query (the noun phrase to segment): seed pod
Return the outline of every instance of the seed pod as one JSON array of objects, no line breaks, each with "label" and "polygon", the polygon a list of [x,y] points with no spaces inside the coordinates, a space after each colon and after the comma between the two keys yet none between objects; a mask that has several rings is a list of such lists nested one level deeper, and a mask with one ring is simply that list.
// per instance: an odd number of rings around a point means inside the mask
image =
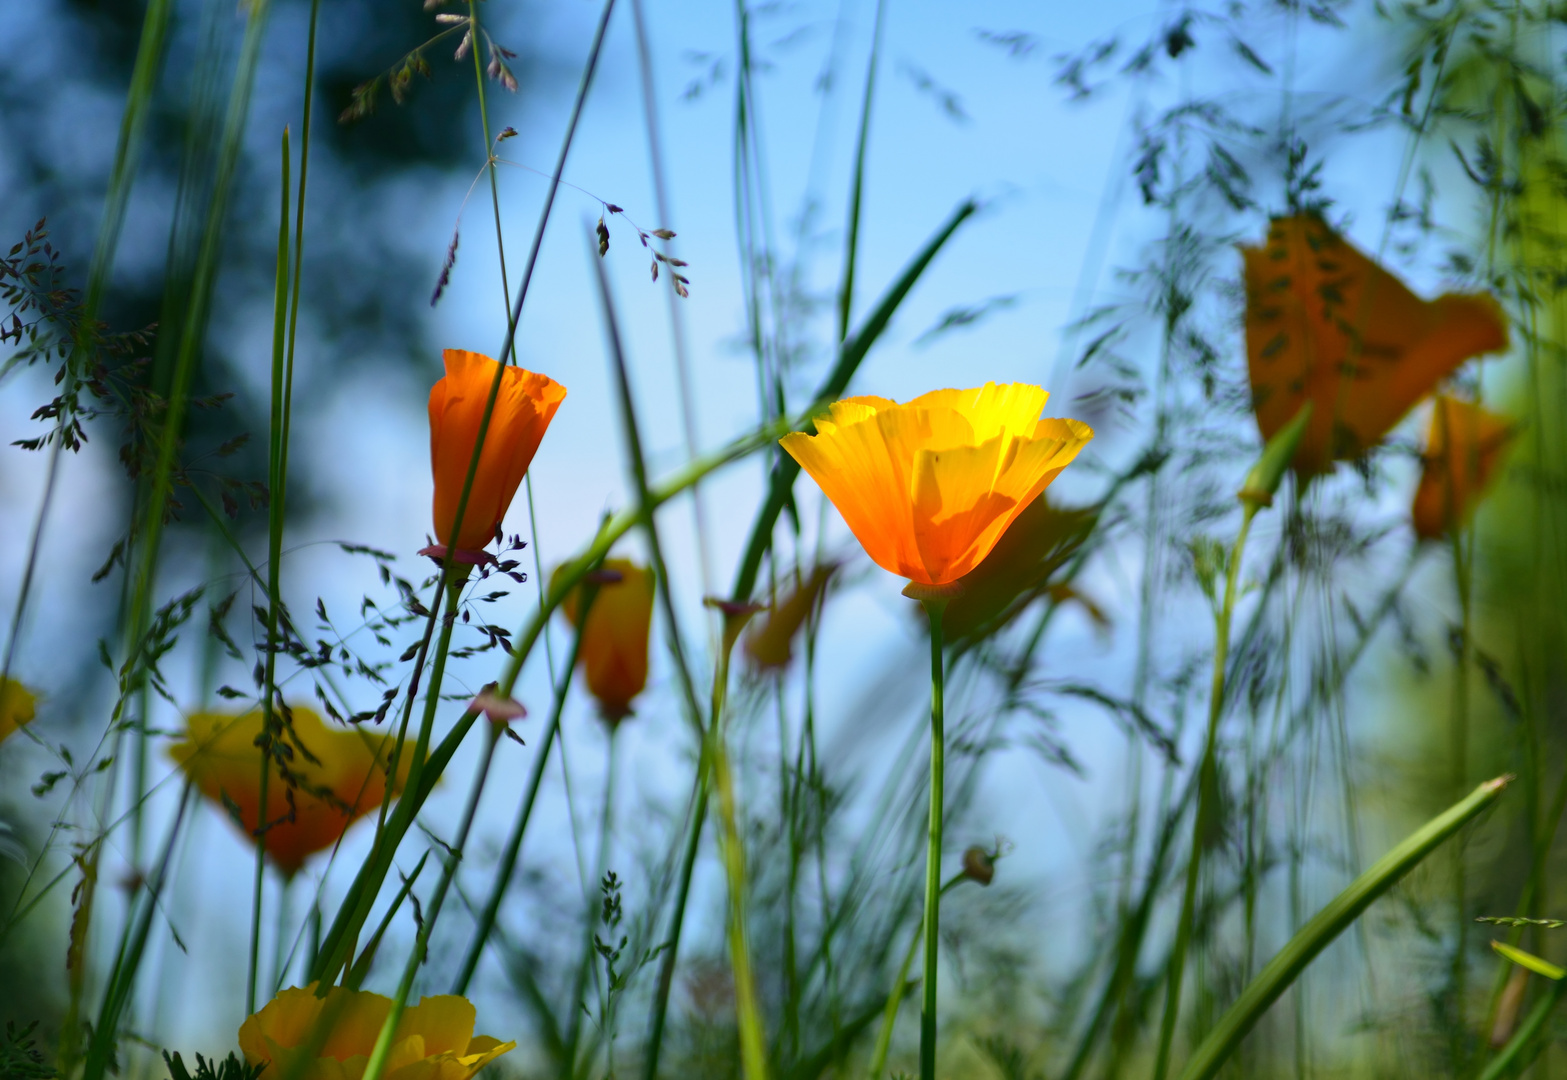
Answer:
[{"label": "seed pod", "polygon": [[963,873],[968,878],[986,887],[992,882],[995,873],[994,860],[991,854],[981,847],[973,846],[964,851],[962,861]]}]

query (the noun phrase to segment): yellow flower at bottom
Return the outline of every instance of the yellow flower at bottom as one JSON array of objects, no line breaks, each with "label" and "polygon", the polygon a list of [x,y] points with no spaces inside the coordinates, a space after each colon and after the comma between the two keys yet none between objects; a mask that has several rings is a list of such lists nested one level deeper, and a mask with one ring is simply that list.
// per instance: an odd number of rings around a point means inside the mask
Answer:
[{"label": "yellow flower at bottom", "polygon": [[6,739],[20,727],[30,723],[34,718],[36,710],[36,696],[20,682],[8,677],[0,681],[0,741]]},{"label": "yellow flower at bottom", "polygon": [[814,478],[873,560],[887,570],[923,585],[943,585],[964,576],[984,559],[1010,525],[1094,436],[1090,427],[1075,420],[1038,418],[1049,394],[1037,385],[988,383],[979,388],[936,390],[904,404],[869,396],[840,400],[815,421],[817,434],[792,433],[781,440],[782,447]]},{"label": "yellow flower at bottom", "polygon": [[[288,988],[240,1026],[238,1038],[241,1051],[251,1065],[267,1063],[259,1080],[278,1080],[286,1074],[301,1080],[360,1080],[392,1004],[390,997],[333,986],[322,999],[310,988]],[[468,1080],[487,1064],[517,1045],[487,1036],[473,1036],[476,1010],[467,999],[454,995],[426,997],[402,1013],[394,1033],[384,1080]]]},{"label": "yellow flower at bottom", "polygon": [[1507,418],[1445,395],[1436,395],[1422,473],[1412,504],[1412,519],[1417,536],[1431,540],[1463,524],[1492,477],[1504,449],[1513,436],[1513,426]]}]

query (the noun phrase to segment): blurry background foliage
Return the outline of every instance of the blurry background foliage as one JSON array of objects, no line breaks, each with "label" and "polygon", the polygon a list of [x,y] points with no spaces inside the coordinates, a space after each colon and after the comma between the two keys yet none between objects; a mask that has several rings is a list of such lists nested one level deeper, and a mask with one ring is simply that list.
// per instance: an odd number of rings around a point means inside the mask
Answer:
[{"label": "blurry background foliage", "polygon": [[[1463,367],[1448,389],[1511,416],[1520,433],[1472,530],[1417,545],[1407,522],[1426,415],[1327,479],[1287,484],[1258,524],[1243,568],[1178,1043],[1178,1065],[1291,933],[1397,839],[1492,775],[1518,775],[1507,797],[1358,920],[1275,1006],[1229,1066],[1231,1076],[1476,1076],[1558,990],[1493,954],[1492,938],[1562,962],[1561,929],[1475,924],[1476,916],[1561,916],[1567,635],[1567,166],[1560,10],[1526,2],[1160,4],[1066,41],[1048,10],[965,10],[959,30],[1005,83],[1012,111],[986,111],[897,41],[898,26],[936,16],[876,3],[725,8],[724,52],[681,42],[665,5],[646,4],[664,65],[686,88],[663,112],[728,103],[702,137],[728,140],[732,206],[707,205],[701,231],[726,233],[691,274],[729,304],[693,364],[736,431],[799,410],[940,216],[858,236],[884,188],[921,177],[854,171],[857,150],[898,138],[924,156],[920,129],[822,125],[818,147],[770,142],[763,119],[788,65],[811,67],[821,100],[856,120],[912,95],[924,119],[1012,142],[1032,94],[1100,111],[1117,142],[1062,320],[1037,279],[988,297],[918,288],[848,393],[1027,376],[1056,392],[1048,411],[1094,425],[1093,451],[1008,535],[950,628],[948,872],[971,842],[1001,855],[988,888],[961,880],[945,905],[944,1072],[1018,1080],[1146,1075],[1152,1061],[1197,789],[1216,583],[1240,516],[1234,492],[1256,455],[1235,244],[1260,242],[1271,215],[1318,213],[1425,297],[1449,289],[1494,292],[1513,322],[1509,355]],[[202,226],[223,169],[222,133],[249,16],[267,5],[173,0],[120,244],[92,332],[85,434],[124,453],[132,475],[88,490],[93,550],[52,538],[36,562],[49,599],[17,622],[52,646],[46,659],[4,640],[44,699],[36,723],[0,748],[0,1019],[13,1020],[0,1061],[18,1075],[47,1075],[57,1047],[79,1054],[179,800],[160,749],[134,764],[102,757],[122,628],[142,611],[169,649],[123,702],[155,748],[188,711],[247,694],[266,636],[228,534],[259,563],[266,533],[267,333],[276,257],[277,133],[298,123],[309,3],[273,0],[210,281],[200,276]],[[917,621],[802,483],[784,503],[754,593],[764,601],[814,584],[782,667],[737,658],[729,705],[751,893],[747,913],[773,1072],[795,1080],[863,1071],[919,913],[925,706]],[[578,690],[545,796],[471,989],[485,1029],[524,1043],[496,1069],[577,1078],[641,1069],[681,852],[686,787],[696,756],[667,613],[659,614],[653,668],[617,772]],[[446,42],[408,59],[439,27],[416,0],[334,0],[321,6],[295,405],[306,414],[366,369],[415,403],[397,440],[423,451],[419,410],[441,346],[427,312],[456,206],[443,201],[483,164],[475,79]],[[85,290],[147,4],[56,0],[0,9],[0,225],[13,243],[44,217],[60,286]],[[125,1075],[160,1076],[163,1047],[226,1056],[240,1015],[242,859],[229,831],[191,825],[112,1043]],[[355,558],[381,580],[355,617],[308,594],[330,571],[290,580],[289,694],[397,716],[428,571],[366,522]],[[734,1076],[738,1027],[710,829],[681,945],[661,1073]],[[531,674],[526,750],[502,744],[505,766],[417,985],[443,993],[458,975],[548,710],[552,683]],[[674,553],[683,657],[703,687],[716,626],[699,597],[725,590],[767,473],[713,497]],[[194,315],[199,345],[173,495],[180,507],[158,554],[167,590],[137,601],[138,519],[184,327]],[[519,97],[557,101],[578,77],[581,42],[530,33],[545,5],[486,0]],[[295,983],[317,934],[351,873],[320,861],[284,899],[270,882],[262,972]],[[536,587],[487,578],[466,611],[455,699],[489,681]],[[595,297],[583,278],[575,353],[533,362],[573,389],[563,418],[603,434]],[[47,448],[3,450],[0,497],[7,589],[24,576],[40,484],[7,481],[47,469]],[[60,360],[8,340],[0,386],[8,430],[33,439]],[[1005,186],[949,246],[1002,261],[1037,239]],[[291,540],[328,507],[326,449],[296,455],[286,508]],[[455,294],[492,239],[483,178],[464,212]],[[413,63],[407,94],[340,126],[359,86]],[[616,13],[626,67],[601,74],[641,123],[627,5]],[[577,179],[653,229],[657,200],[598,175]],[[443,850],[455,811],[442,802],[404,848]],[[1531,1076],[1567,1069],[1550,1013]],[[914,1008],[904,1005],[889,1064],[912,1069]],[[400,908],[380,957],[408,955],[417,924]],[[659,428],[661,467],[693,448],[673,421]],[[598,505],[551,549],[558,560],[587,541]],[[1071,158],[1073,146],[1029,128],[1031,155]],[[996,837],[1010,803],[1054,811]],[[609,265],[640,247],[611,212]],[[844,669],[833,652],[880,634],[887,644]],[[527,138],[522,160],[545,169],[552,140]],[[574,196],[550,228],[570,235],[585,205]],[[69,296],[43,330],[74,334]],[[501,79],[488,83],[490,134],[499,132]],[[365,985],[387,989],[398,964],[382,961]],[[487,298],[480,343],[503,337]],[[526,232],[508,226],[508,258],[519,260]]]}]

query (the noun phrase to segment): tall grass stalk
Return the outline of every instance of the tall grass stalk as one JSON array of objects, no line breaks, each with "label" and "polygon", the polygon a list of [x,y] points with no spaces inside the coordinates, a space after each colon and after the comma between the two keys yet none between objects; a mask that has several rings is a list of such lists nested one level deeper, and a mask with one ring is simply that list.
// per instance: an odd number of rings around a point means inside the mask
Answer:
[{"label": "tall grass stalk", "polygon": [[255,1013],[268,825],[267,810],[272,757],[279,727],[276,715],[276,658],[279,650],[280,582],[285,506],[286,467],[284,454],[286,401],[285,330],[288,306],[289,252],[290,153],[288,130],[284,129],[281,151],[281,207],[277,250],[271,383],[272,387],[269,462],[267,607],[263,691],[264,742],[259,756],[258,815],[253,873],[251,921],[246,992],[246,1015]]},{"label": "tall grass stalk", "polygon": [[[504,723],[497,721],[487,723],[484,748],[455,839],[448,850],[441,877],[429,901],[412,950],[405,964],[401,979],[364,1070],[364,1080],[380,1080],[386,1070],[396,1030],[406,1006],[416,975],[426,956],[430,937],[462,858]],[[444,650],[437,654],[437,667],[443,658]]]},{"label": "tall grass stalk", "polygon": [[[630,0],[636,38],[644,118],[647,134],[656,208],[661,226],[673,232],[675,220],[669,198],[651,49],[642,0]],[[673,275],[666,275],[665,294],[669,315],[674,362],[680,401],[681,424],[688,460],[698,456],[700,442],[697,431],[695,397],[692,384],[684,312]],[[700,486],[690,492],[703,595],[711,595],[714,591],[706,512]],[[674,255],[674,244],[666,240],[666,250]]]},{"label": "tall grass stalk", "polygon": [[[559,673],[549,719],[540,737],[526,786],[503,851],[493,874],[489,895],[475,922],[469,945],[451,989],[451,993],[461,995],[466,993],[493,927],[516,866],[525,832],[531,817],[552,747],[559,738],[560,723],[575,669],[580,655],[582,634],[574,634],[565,665]],[[582,586],[579,604],[579,620],[584,626],[598,590],[590,577]]]},{"label": "tall grass stalk", "polygon": [[1223,599],[1216,613],[1214,657],[1207,723],[1182,900],[1174,947],[1170,955],[1163,1014],[1153,1075],[1156,1080],[1164,1080],[1168,1072],[1176,1023],[1180,1008],[1181,990],[1187,951],[1192,934],[1201,864],[1218,785],[1217,762],[1219,722],[1223,711],[1230,631],[1241,563],[1257,504],[1247,499],[1244,504],[1242,522],[1227,559]]}]

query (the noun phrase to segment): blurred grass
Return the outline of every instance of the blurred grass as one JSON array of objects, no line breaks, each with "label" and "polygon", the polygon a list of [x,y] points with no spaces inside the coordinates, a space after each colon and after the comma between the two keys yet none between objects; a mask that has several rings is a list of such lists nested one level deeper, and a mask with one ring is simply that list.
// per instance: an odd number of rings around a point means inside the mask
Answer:
[{"label": "blurred grass", "polygon": [[[962,1075],[1139,1077],[1166,1056],[1178,1075],[1500,1075],[1529,1059],[1543,1077],[1557,989],[1534,985],[1512,1030],[1494,1036],[1505,969],[1469,926],[1476,913],[1550,917],[1560,885],[1562,626],[1563,359],[1561,94],[1549,8],[1449,4],[1386,10],[1339,32],[1340,7],[1162,12],[1145,38],[1064,58],[1058,72],[1067,91],[1132,80],[1149,105],[1130,120],[1131,170],[1151,239],[1118,278],[1118,300],[1082,313],[1070,410],[1097,410],[1134,445],[1083,465],[1098,496],[1080,510],[1032,506],[951,614],[948,836],[982,832],[1005,753],[1043,760],[1052,785],[1085,768],[1059,715],[1088,703],[1127,731],[1124,780],[1093,777],[1117,808],[1085,845],[1087,902],[1071,908],[1000,866],[995,886],[956,892],[945,922],[941,1071]],[[399,967],[398,1002],[437,983],[464,993],[497,954],[537,1035],[532,1057],[500,1070],[589,1078],[623,1071],[800,1079],[907,1068],[914,1029],[902,1000],[919,910],[924,757],[907,656],[860,679],[871,766],[820,742],[815,653],[853,580],[804,623],[803,664],[772,675],[730,665],[731,633],[701,644],[679,624],[697,598],[676,594],[658,512],[733,461],[764,461],[764,488],[735,571],[725,629],[826,562],[828,545],[774,440],[831,400],[867,386],[863,363],[980,203],[962,201],[859,317],[869,153],[886,14],[878,1],[865,63],[836,284],[812,319],[796,290],[813,267],[780,243],[761,115],[767,93],[757,8],[736,4],[733,149],[736,233],[758,410],[751,434],[703,457],[683,387],[687,464],[655,483],[647,465],[630,351],[595,254],[632,495],[546,589],[536,544],[539,601],[488,669],[506,696],[568,589],[633,534],[655,565],[673,712],[685,717],[692,790],[678,813],[629,804],[613,777],[579,831],[602,830],[588,896],[528,888],[520,852],[569,693],[574,654],[552,676],[553,702],[511,830],[494,866],[467,845],[497,740],[487,723],[483,762],[472,783],[443,775],[479,717],[446,708],[443,665],[482,599],[478,583],[383,583],[424,644],[385,640],[390,707],[409,718],[432,640],[435,649],[410,790],[384,812],[369,859],[317,888],[308,975],[381,986]],[[151,747],[182,706],[157,665],[204,644],[193,595],[163,595],[177,579],[165,513],[191,484],[186,437],[234,213],[252,84],[266,72],[267,2],[252,2],[232,65],[214,18],[150,2],[82,308],[90,325],[104,297],[169,21],[204,41],[165,273],[163,328],[145,382],[160,397],[123,565],[110,716],[88,761],[63,761],[72,795],[48,809],[70,828],[46,834],[4,926],[4,971],[35,947],[13,925],[64,937],[72,952],[56,1063],[64,1076],[156,1072],[145,1005],[179,992],[149,983],[144,955],[170,889],[201,899],[200,879],[169,878],[189,802],[155,818]],[[1333,162],[1369,124],[1391,126],[1404,140],[1391,194],[1377,249],[1505,299],[1521,345],[1501,378],[1465,371],[1456,388],[1506,400],[1524,432],[1493,503],[1446,557],[1412,545],[1392,506],[1414,450],[1403,437],[1331,482],[1283,495],[1251,560],[1224,563],[1239,622],[1230,654],[1207,638],[1202,553],[1226,550],[1239,527],[1231,495],[1255,453],[1236,338],[1231,242],[1257,234],[1270,211],[1336,208]],[[297,510],[286,496],[296,327],[306,283],[305,151],[290,245],[286,178],[277,253],[265,612],[223,652],[236,673],[259,661],[264,702],[286,678],[340,663],[313,657],[282,601],[281,565]],[[1400,887],[1384,865],[1374,888],[1322,906],[1390,836],[1433,814],[1476,774],[1516,770],[1519,792]],[[1389,62],[1361,111],[1317,109],[1294,81],[1304,37]],[[1081,631],[1064,613],[1109,609],[1103,632],[1136,640],[1121,681],[1102,686],[1058,665],[1052,643]],[[1373,777],[1350,676],[1373,664],[1408,716]],[[612,986],[593,935],[612,932],[596,889],[611,869],[632,884],[626,984]],[[514,343],[556,189],[553,183],[514,298],[507,280],[503,361]],[[433,880],[386,887],[423,832],[442,867]],[[478,5],[467,4],[481,131],[492,154]],[[455,834],[422,813],[438,781],[466,793]],[[95,901],[106,843],[139,875],[124,893]],[[48,507],[46,495],[6,648],[11,669]],[[257,857],[248,978],[257,984],[266,891]],[[568,932],[547,941],[543,914],[511,930],[510,910],[547,901]],[[489,882],[469,927],[452,914],[476,872]],[[1516,926],[1506,938],[1561,960],[1548,930]],[[304,63],[307,142],[315,64],[314,3]],[[703,867],[724,873],[722,915],[698,880]],[[210,514],[253,580],[248,541]],[[803,341],[824,340],[825,370],[805,369]],[[1329,939],[1352,927],[1351,943],[1307,968]],[[719,839],[704,833],[716,782]],[[75,380],[85,338],[58,369]],[[1119,571],[1130,604],[1103,597]],[[1278,53],[1271,64],[1250,44],[1260,32]],[[498,245],[502,196],[489,163]],[[78,920],[63,932],[66,880]]]}]

